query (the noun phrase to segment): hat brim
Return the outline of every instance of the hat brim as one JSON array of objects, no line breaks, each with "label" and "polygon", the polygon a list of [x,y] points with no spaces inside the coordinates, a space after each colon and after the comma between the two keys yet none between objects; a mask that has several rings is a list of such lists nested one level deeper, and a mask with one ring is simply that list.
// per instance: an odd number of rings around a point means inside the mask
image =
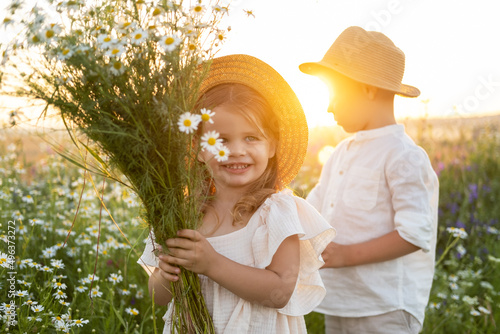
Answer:
[{"label": "hat brim", "polygon": [[299,68],[303,73],[316,76],[326,71],[330,71],[332,70],[350,78],[357,81],[370,85],[391,91],[400,96],[414,98],[420,96],[420,90],[413,86],[402,84],[398,90],[390,89],[371,83],[362,81],[354,78],[340,68],[330,65],[332,64],[320,62],[307,62],[299,65]]},{"label": "hat brim", "polygon": [[277,157],[279,188],[284,188],[295,178],[301,168],[306,154],[308,141],[308,130],[307,123],[303,109],[295,93],[282,76],[269,65],[257,58],[242,54],[235,54],[212,59],[207,77],[201,82],[200,96],[212,88],[221,84],[236,83],[248,86],[260,93],[268,102],[279,121],[279,140],[277,148]]}]

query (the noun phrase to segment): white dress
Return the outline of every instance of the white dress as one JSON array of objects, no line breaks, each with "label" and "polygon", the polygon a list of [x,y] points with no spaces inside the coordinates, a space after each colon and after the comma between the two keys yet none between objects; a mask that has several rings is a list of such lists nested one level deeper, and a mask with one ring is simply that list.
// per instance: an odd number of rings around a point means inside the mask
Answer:
[{"label": "white dress", "polygon": [[[232,334],[237,333],[307,333],[303,315],[308,314],[322,301],[326,292],[318,270],[324,263],[321,258],[322,252],[335,235],[335,231],[310,204],[303,199],[284,191],[272,195],[258,208],[244,228],[228,234],[206,238],[218,253],[238,263],[257,268],[265,268],[270,264],[277,249],[286,238],[293,235],[298,235],[300,240],[300,269],[295,289],[288,303],[281,309],[271,308],[249,302],[239,297],[203,275],[199,275],[203,294],[208,310],[212,317],[216,333]],[[158,261],[153,252],[153,244],[148,240],[145,250],[138,263],[157,267]],[[170,334],[170,324],[171,304],[165,316],[166,323],[163,333]],[[279,290],[269,296],[270,301],[282,297]]]}]

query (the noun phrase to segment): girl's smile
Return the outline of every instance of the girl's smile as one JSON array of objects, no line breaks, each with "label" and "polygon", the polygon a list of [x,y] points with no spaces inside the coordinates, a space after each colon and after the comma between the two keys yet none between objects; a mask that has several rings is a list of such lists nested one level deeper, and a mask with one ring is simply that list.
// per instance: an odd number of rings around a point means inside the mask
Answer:
[{"label": "girl's smile", "polygon": [[217,188],[231,189],[240,191],[244,189],[259,178],[264,172],[268,165],[269,159],[273,157],[275,153],[275,145],[268,140],[259,127],[259,126],[246,117],[245,110],[237,109],[229,105],[222,105],[215,108],[214,124],[208,124],[204,126],[204,131],[215,131],[219,133],[221,141],[229,150],[228,160],[223,162],[217,162],[209,152],[203,151],[200,157],[207,162],[212,171],[215,184]]}]

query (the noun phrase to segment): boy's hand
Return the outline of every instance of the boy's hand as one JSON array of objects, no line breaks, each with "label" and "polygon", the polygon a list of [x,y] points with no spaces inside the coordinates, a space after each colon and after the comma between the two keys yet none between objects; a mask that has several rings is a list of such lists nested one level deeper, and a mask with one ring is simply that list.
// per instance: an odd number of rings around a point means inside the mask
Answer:
[{"label": "boy's hand", "polygon": [[345,246],[343,245],[332,242],[330,242],[322,253],[322,257],[325,263],[322,268],[340,268],[345,266],[344,251]]},{"label": "boy's hand", "polygon": [[[209,270],[212,266],[217,254],[211,245],[202,234],[197,231],[184,229],[177,232],[178,238],[167,239],[166,244],[169,250],[169,254],[164,256],[166,262],[170,263],[170,267],[180,269],[171,265],[176,265],[181,266],[188,270],[192,271],[196,273],[206,275]],[[180,273],[176,271],[170,274],[177,274]],[[166,267],[166,269],[172,269]]]}]

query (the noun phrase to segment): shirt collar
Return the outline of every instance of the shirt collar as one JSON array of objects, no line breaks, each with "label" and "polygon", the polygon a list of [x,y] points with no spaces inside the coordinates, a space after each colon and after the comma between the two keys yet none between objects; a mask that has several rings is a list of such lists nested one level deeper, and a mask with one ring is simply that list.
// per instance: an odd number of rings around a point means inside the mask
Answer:
[{"label": "shirt collar", "polygon": [[389,135],[396,134],[403,134],[405,130],[404,125],[400,124],[394,124],[370,130],[366,130],[357,132],[353,137],[353,141],[364,141],[373,139]]}]

